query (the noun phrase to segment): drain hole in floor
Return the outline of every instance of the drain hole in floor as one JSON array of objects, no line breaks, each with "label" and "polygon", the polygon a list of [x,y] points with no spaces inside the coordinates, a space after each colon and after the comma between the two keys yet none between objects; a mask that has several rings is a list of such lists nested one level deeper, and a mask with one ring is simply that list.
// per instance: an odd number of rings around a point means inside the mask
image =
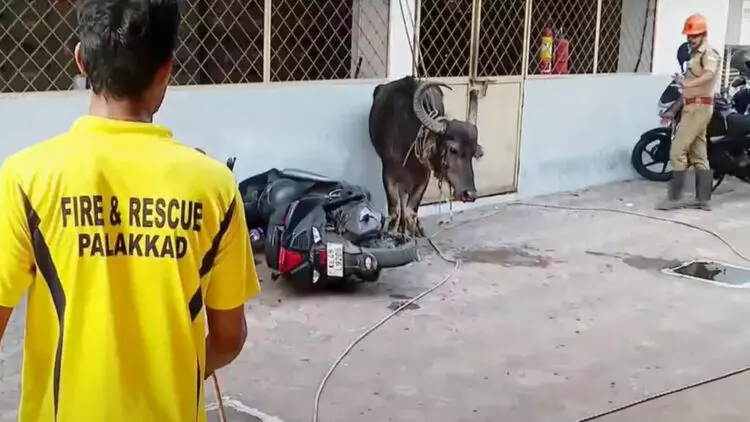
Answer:
[{"label": "drain hole in floor", "polygon": [[698,280],[726,287],[741,288],[750,288],[750,268],[746,268],[720,262],[707,260],[695,260],[665,269],[664,272],[670,275],[679,276]]}]

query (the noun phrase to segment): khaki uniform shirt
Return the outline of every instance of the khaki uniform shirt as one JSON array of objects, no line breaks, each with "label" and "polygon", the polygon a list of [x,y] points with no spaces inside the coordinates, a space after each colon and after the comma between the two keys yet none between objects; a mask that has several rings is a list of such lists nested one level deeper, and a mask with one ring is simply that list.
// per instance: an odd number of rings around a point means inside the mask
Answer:
[{"label": "khaki uniform shirt", "polygon": [[699,86],[684,88],[683,94],[684,98],[713,97],[716,89],[716,81],[720,73],[721,57],[718,51],[708,44],[705,40],[703,43],[692,51],[691,58],[688,63],[688,69],[685,78],[686,82],[692,81],[701,76],[704,72],[709,71],[714,72],[714,78],[707,82]]}]

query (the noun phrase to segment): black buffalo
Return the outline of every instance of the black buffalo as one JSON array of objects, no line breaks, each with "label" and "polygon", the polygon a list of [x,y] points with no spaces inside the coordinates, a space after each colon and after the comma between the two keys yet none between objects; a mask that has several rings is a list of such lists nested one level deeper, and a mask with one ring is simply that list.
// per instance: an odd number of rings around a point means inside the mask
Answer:
[{"label": "black buffalo", "polygon": [[472,159],[482,157],[482,150],[478,142],[477,126],[468,122],[450,119],[445,116],[442,87],[452,89],[441,83],[420,81],[412,76],[407,77],[377,86],[374,90],[369,119],[369,129],[371,141],[382,162],[382,177],[388,204],[389,230],[419,236],[424,235],[417,216],[417,211],[429,183],[431,172],[440,183],[447,182],[451,189],[454,199],[464,202],[472,202],[477,198]]}]

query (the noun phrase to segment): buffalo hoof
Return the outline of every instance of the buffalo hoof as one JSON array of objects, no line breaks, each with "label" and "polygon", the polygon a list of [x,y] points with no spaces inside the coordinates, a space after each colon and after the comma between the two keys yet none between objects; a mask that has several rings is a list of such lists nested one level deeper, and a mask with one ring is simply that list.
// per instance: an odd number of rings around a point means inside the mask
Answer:
[{"label": "buffalo hoof", "polygon": [[396,230],[397,233],[403,235],[403,234],[407,234],[408,230],[408,227],[407,220],[403,218],[401,219],[400,219],[397,227]]},{"label": "buffalo hoof", "polygon": [[404,223],[405,227],[404,234],[416,238],[421,237],[425,237],[424,231],[417,215],[414,214],[406,218]]},{"label": "buffalo hoof", "polygon": [[399,232],[399,228],[402,226],[400,217],[398,216],[389,216],[386,222],[386,231],[390,233],[397,233]]},{"label": "buffalo hoof", "polygon": [[425,231],[424,230],[421,224],[417,218],[417,223],[416,221],[417,226],[417,230],[415,234],[415,237],[426,237]]}]

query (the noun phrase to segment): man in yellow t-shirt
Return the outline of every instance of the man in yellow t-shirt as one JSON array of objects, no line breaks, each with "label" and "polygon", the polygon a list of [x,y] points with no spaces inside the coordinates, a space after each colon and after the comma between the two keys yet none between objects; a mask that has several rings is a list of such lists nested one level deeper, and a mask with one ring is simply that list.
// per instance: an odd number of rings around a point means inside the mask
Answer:
[{"label": "man in yellow t-shirt", "polygon": [[93,92],[88,116],[78,119],[68,132],[7,157],[0,171],[0,333],[4,332],[12,310],[27,292],[28,299],[20,414],[20,422],[205,422],[203,380],[215,370],[230,363],[240,353],[246,338],[244,303],[260,291],[244,218],[243,203],[231,173],[225,165],[175,141],[167,128],[151,123],[160,106],[169,80],[180,18],[178,0],[123,1],[113,0],[81,0],[77,6],[81,40],[74,57],[81,72],[89,78]]}]

